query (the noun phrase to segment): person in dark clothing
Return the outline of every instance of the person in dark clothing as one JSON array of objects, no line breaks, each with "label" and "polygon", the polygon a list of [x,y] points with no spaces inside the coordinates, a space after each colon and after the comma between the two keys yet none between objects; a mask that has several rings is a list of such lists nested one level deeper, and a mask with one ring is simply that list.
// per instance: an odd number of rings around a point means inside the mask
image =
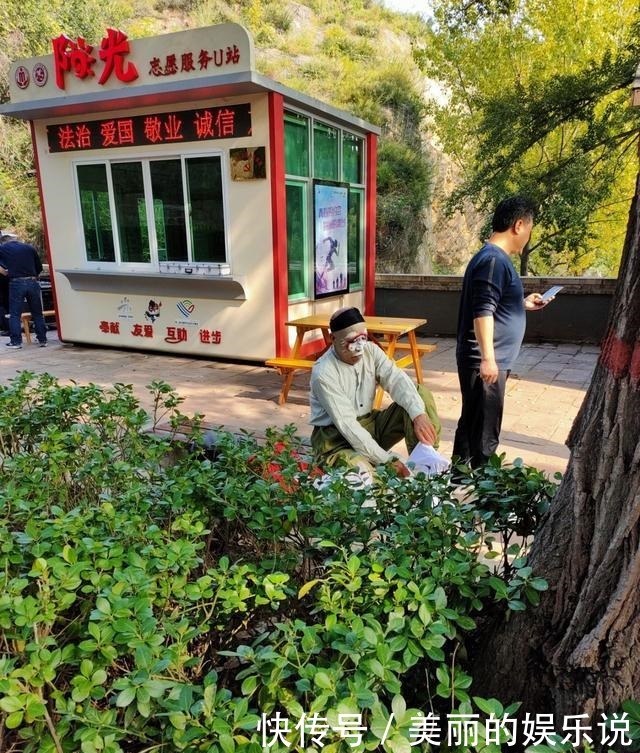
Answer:
[{"label": "person in dark clothing", "polygon": [[521,280],[510,258],[520,254],[530,239],[536,208],[526,197],[514,196],[500,202],[494,212],[491,237],[469,262],[464,277],[458,320],[456,357],[462,400],[462,409],[454,439],[453,456],[475,467],[485,464],[498,447],[502,418],[506,382],[521,347],[526,325],[526,311],[539,310],[547,304],[537,292],[525,297]]},{"label": "person in dark clothing", "polygon": [[8,278],[9,284],[9,326],[10,342],[5,345],[9,348],[18,349],[22,348],[22,336],[21,317],[23,304],[26,299],[31,314],[38,342],[41,348],[47,346],[46,324],[43,314],[42,297],[38,277],[43,267],[37,252],[33,246],[19,241],[14,234],[3,231],[0,235],[0,273]]},{"label": "person in dark clothing", "polygon": [[7,326],[8,328],[8,297],[9,293],[8,278],[0,273],[0,334],[8,334]]}]

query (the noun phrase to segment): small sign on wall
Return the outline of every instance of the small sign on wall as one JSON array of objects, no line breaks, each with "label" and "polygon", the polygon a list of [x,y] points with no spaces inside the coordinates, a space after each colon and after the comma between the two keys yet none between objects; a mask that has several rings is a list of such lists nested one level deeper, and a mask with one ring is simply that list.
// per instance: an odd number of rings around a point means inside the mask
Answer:
[{"label": "small sign on wall", "polygon": [[230,154],[231,176],[233,181],[240,181],[260,179],[266,179],[266,173],[265,146],[258,147],[238,148],[230,149]]}]

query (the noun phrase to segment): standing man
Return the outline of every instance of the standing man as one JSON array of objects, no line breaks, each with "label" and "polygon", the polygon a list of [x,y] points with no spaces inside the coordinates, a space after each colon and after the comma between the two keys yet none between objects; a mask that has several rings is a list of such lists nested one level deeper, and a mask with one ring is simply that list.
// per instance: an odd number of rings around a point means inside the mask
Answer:
[{"label": "standing man", "polygon": [[[390,462],[401,476],[409,476],[410,472],[404,462],[389,452],[389,448],[404,438],[409,452],[420,442],[437,446],[441,428],[433,397],[422,385],[416,387],[407,374],[397,367],[379,346],[369,341],[364,317],[357,308],[344,308],[335,312],[330,320],[332,346],[318,360],[312,369],[310,403],[311,413],[310,422],[313,426],[311,441],[316,459],[323,465],[332,466],[341,459],[353,466],[364,466],[372,471],[374,466]],[[373,404],[378,383],[384,388],[395,402],[384,410],[373,410]]]},{"label": "standing man", "polygon": [[529,198],[514,196],[501,201],[496,208],[492,222],[492,233],[489,239],[470,261],[464,276],[458,321],[456,358],[462,398],[462,410],[454,439],[453,456],[475,467],[485,464],[498,447],[502,418],[506,382],[520,349],[526,326],[525,311],[539,310],[546,305],[539,293],[533,293],[525,298],[521,280],[510,258],[520,255],[530,238],[536,209]]},{"label": "standing man", "polygon": [[23,303],[26,299],[31,314],[38,342],[41,348],[47,346],[46,324],[43,314],[42,297],[38,277],[43,267],[37,252],[33,246],[19,241],[16,235],[7,231],[2,231],[0,238],[0,273],[9,279],[9,326],[10,342],[6,344],[7,348],[18,349],[22,348],[22,335],[21,318]]}]

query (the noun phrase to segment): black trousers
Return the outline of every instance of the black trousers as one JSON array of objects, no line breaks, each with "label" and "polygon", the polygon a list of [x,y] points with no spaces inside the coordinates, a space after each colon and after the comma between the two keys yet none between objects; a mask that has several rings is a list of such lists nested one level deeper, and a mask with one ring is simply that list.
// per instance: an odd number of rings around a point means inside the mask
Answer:
[{"label": "black trousers", "polygon": [[453,450],[453,455],[475,468],[485,464],[498,447],[503,414],[505,387],[510,371],[499,371],[497,382],[489,385],[481,380],[479,369],[469,368],[459,368],[458,373],[462,398],[462,410],[455,435]]}]

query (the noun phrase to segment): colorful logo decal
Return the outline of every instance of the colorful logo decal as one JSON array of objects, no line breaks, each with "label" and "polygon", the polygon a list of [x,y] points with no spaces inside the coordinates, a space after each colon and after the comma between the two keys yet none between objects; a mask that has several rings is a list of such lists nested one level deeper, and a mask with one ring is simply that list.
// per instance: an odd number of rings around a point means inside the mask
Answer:
[{"label": "colorful logo decal", "polygon": [[195,306],[192,301],[187,299],[180,301],[176,304],[179,311],[182,315],[188,318],[194,312]]},{"label": "colorful logo decal", "polygon": [[47,83],[48,77],[48,70],[46,66],[42,63],[37,63],[34,67],[33,72],[33,76],[35,84],[39,87],[43,87]]},{"label": "colorful logo decal", "polygon": [[30,75],[28,69],[22,65],[17,67],[15,74],[15,79],[17,86],[21,89],[26,89],[29,85],[30,79]]}]

